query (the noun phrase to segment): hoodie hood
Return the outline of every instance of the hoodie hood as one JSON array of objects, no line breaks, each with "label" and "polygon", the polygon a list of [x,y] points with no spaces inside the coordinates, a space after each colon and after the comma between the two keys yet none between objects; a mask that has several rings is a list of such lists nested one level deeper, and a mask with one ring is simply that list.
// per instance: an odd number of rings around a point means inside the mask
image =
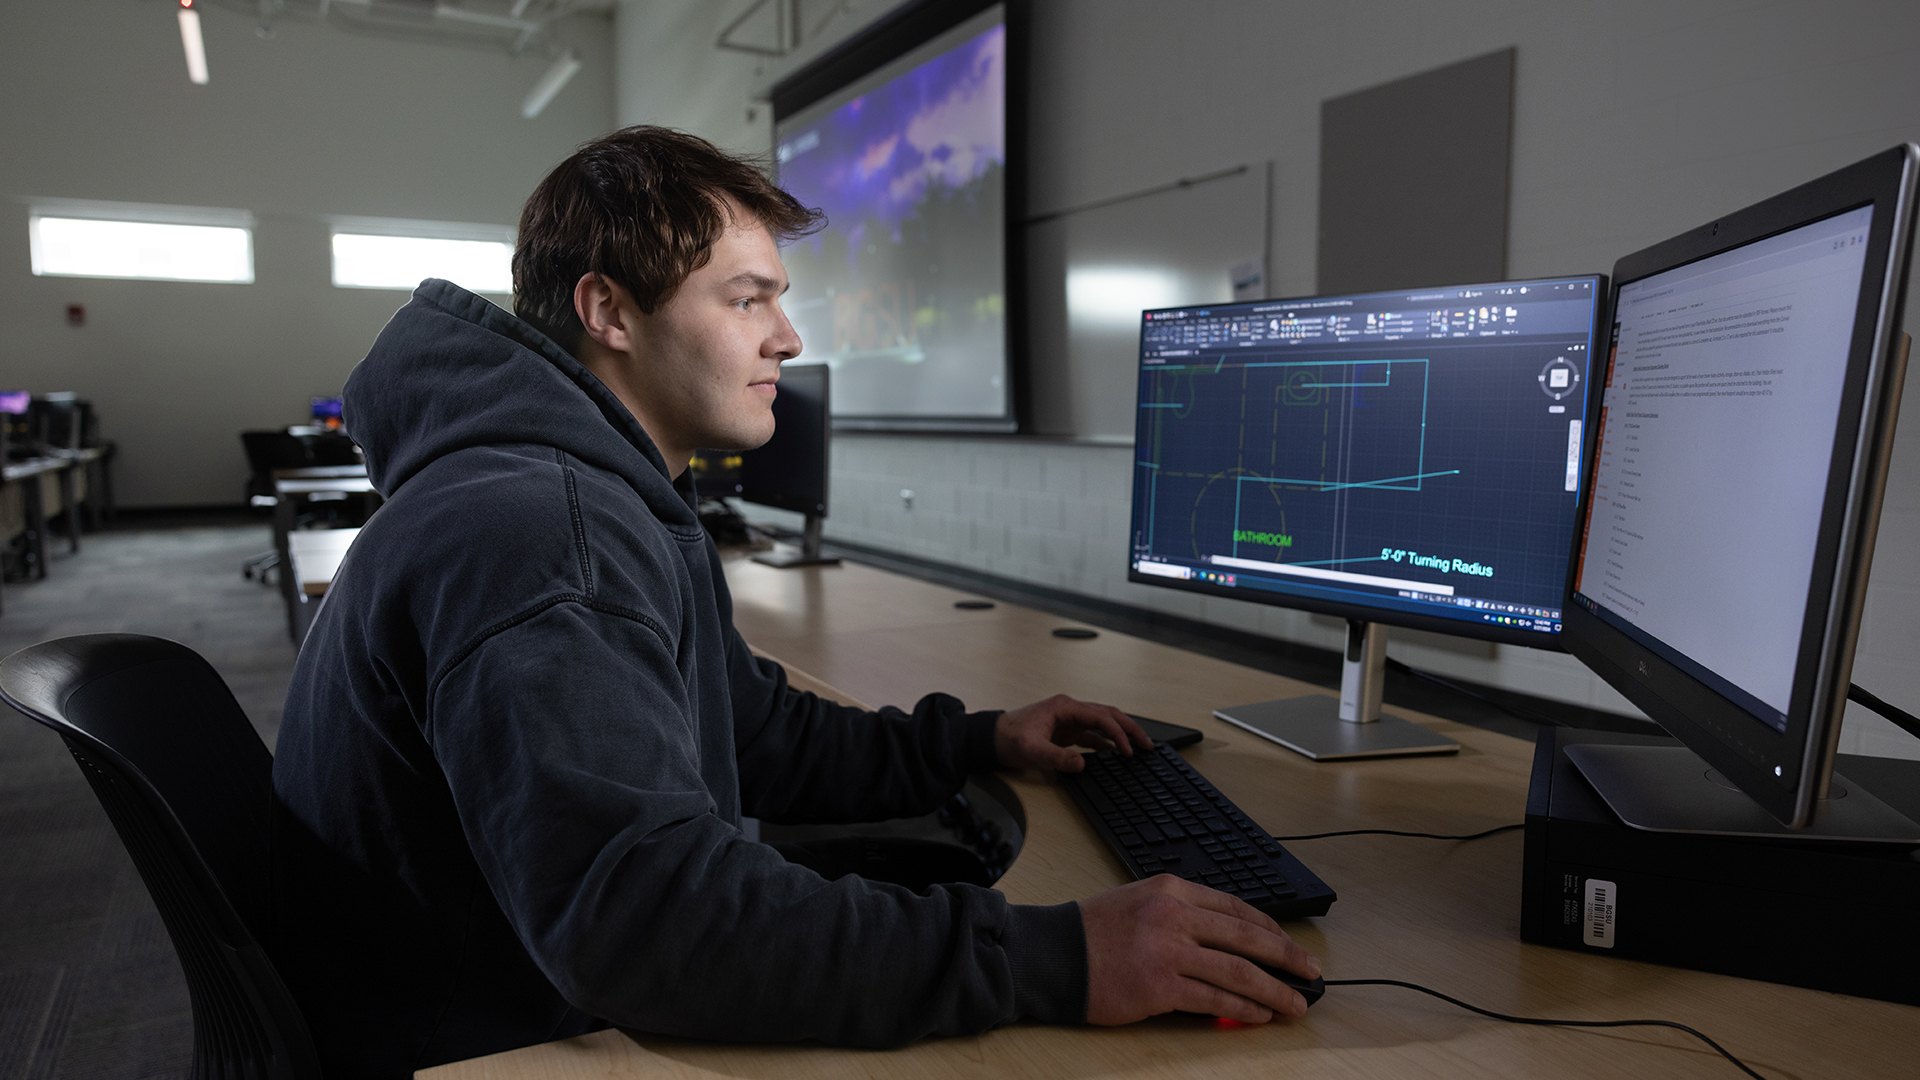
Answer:
[{"label": "hoodie hood", "polygon": [[605,385],[566,350],[528,324],[490,302],[447,281],[428,278],[393,317],[346,382],[343,411],[350,434],[363,449],[372,483],[389,500],[413,476],[441,457],[476,446],[546,445],[626,479],[664,521],[690,525],[696,523],[686,484],[673,484],[661,454],[629,411]]}]

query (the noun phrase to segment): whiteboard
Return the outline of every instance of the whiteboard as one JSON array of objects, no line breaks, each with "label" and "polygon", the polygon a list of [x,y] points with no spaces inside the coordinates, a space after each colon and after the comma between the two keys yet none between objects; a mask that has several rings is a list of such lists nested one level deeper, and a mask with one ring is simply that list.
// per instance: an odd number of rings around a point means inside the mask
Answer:
[{"label": "whiteboard", "polygon": [[1037,434],[1133,439],[1141,310],[1233,300],[1233,268],[1241,264],[1267,265],[1268,168],[1258,163],[1227,175],[1060,214],[1029,225],[1027,232],[1027,366],[1033,431]]}]

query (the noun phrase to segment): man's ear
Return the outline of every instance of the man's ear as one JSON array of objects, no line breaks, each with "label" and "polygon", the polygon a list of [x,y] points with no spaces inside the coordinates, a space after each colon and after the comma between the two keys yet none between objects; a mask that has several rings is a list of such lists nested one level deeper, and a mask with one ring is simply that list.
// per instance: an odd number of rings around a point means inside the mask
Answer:
[{"label": "man's ear", "polygon": [[637,313],[629,293],[623,287],[600,274],[591,272],[582,276],[576,283],[573,293],[573,305],[587,337],[606,349],[620,353],[629,352],[634,328],[631,324]]}]

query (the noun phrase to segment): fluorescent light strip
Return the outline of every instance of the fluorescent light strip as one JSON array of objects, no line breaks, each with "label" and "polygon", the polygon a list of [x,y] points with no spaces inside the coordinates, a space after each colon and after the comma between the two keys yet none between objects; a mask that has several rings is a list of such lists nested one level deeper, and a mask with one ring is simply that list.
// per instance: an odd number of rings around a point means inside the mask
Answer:
[{"label": "fluorescent light strip", "polygon": [[209,81],[204,44],[198,12],[184,6],[177,13],[190,81],[197,85],[206,85]]},{"label": "fluorescent light strip", "polygon": [[579,70],[582,64],[574,50],[568,48],[552,65],[535,84],[523,102],[522,114],[525,119],[532,119],[538,116]]}]

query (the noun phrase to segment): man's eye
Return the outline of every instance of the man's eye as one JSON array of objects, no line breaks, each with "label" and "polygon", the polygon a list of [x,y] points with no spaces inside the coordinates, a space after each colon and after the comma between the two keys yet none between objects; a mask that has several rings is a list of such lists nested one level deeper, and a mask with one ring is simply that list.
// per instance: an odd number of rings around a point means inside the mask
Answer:
[{"label": "man's eye", "polygon": [[755,302],[752,298],[745,298],[735,301],[733,306],[744,312],[750,310]]}]

